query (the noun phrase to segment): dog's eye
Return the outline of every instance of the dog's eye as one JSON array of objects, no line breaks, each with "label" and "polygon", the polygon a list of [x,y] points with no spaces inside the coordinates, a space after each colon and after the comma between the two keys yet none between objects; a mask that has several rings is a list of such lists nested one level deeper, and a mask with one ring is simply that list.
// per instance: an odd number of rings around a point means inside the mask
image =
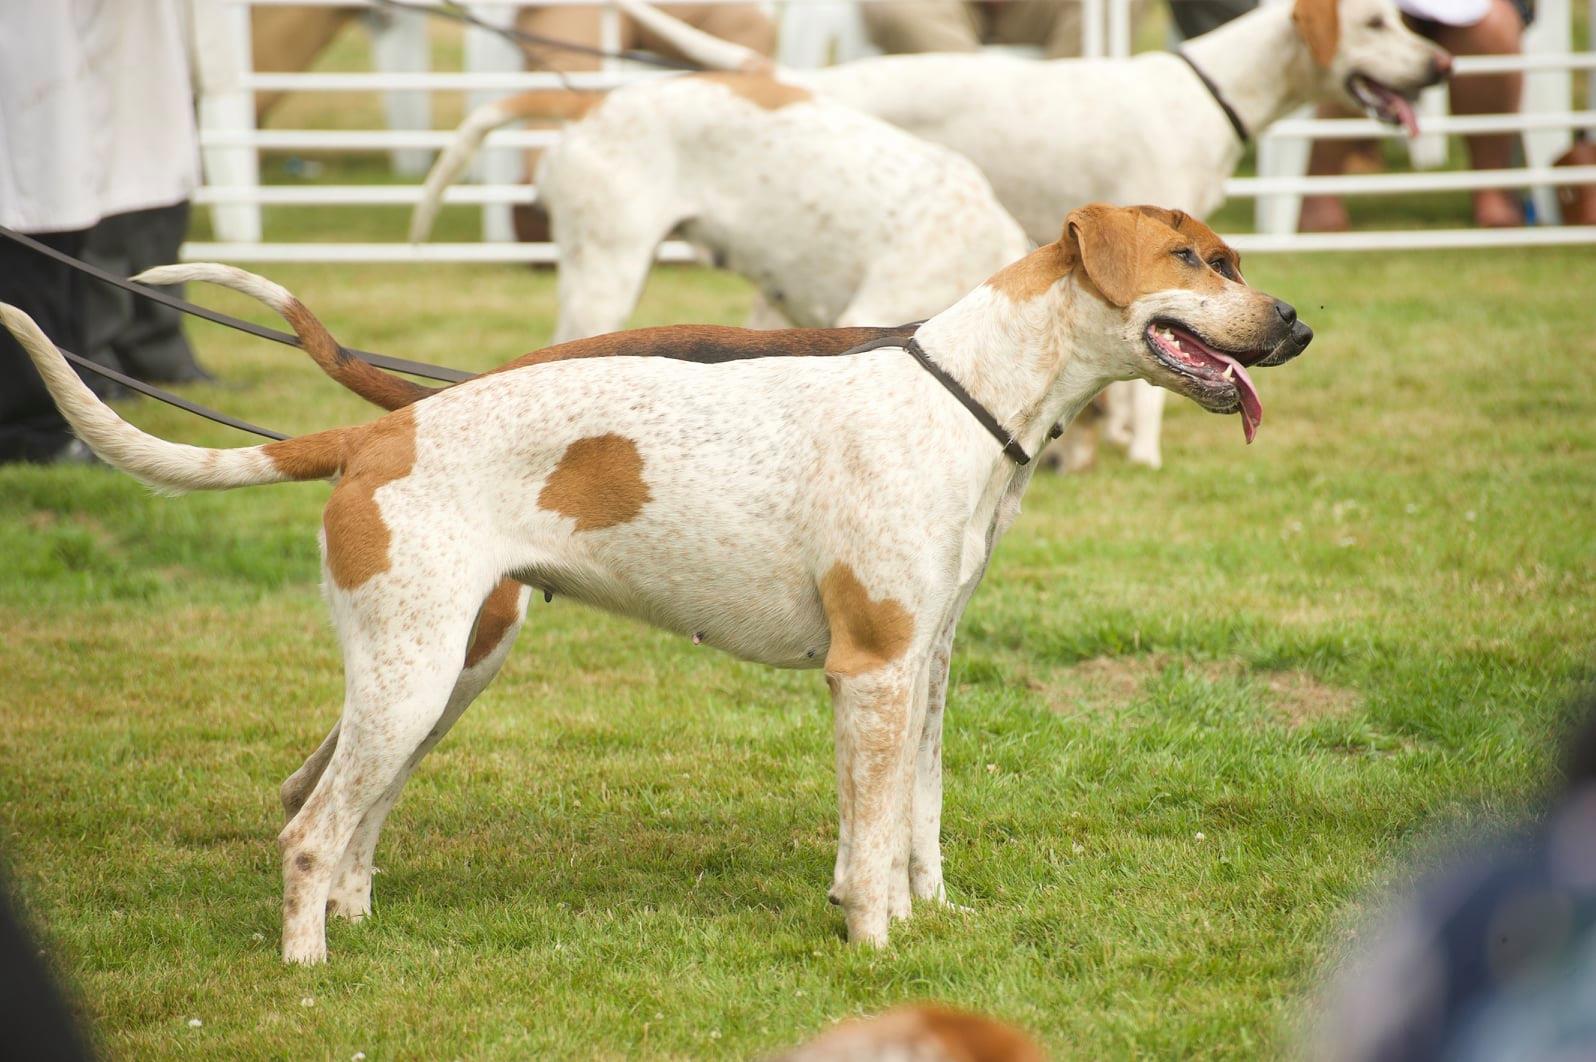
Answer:
[{"label": "dog's eye", "polygon": [[1366,27],[1372,30],[1377,30],[1385,27],[1385,19],[1383,15],[1373,15],[1365,23]]},{"label": "dog's eye", "polygon": [[1214,271],[1229,279],[1236,279],[1228,261],[1224,258],[1220,257],[1216,257],[1209,264]]},{"label": "dog's eye", "polygon": [[1181,248],[1172,252],[1173,256],[1188,266],[1196,266],[1200,265],[1200,260],[1191,248]]}]

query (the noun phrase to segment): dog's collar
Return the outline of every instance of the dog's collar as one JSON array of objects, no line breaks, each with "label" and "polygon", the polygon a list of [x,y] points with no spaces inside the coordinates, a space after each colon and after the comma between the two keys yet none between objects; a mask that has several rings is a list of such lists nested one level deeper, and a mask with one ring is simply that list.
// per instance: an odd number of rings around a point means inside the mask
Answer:
[{"label": "dog's collar", "polygon": [[966,408],[985,429],[1002,445],[1004,454],[1021,466],[1028,464],[1032,458],[998,420],[954,378],[931,359],[915,338],[911,337],[903,347],[920,365]]},{"label": "dog's collar", "polygon": [[1186,63],[1224,113],[1241,142],[1245,145],[1250,139],[1250,134],[1242,119],[1225,97],[1215,82],[1195,62],[1183,49],[1175,49],[1173,54]]}]

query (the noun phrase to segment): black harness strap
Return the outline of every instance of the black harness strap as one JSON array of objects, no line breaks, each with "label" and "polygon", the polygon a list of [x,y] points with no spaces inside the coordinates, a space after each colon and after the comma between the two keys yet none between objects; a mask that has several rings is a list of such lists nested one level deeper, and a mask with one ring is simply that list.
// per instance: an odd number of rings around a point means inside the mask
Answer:
[{"label": "black harness strap", "polygon": [[[274,342],[297,347],[301,345],[295,335],[262,326],[182,300],[153,288],[133,283],[90,264],[75,258],[8,228],[0,225],[0,236],[27,247],[73,269],[141,297],[148,298],[188,314]],[[382,368],[446,382],[460,382],[471,378],[472,374],[449,368],[348,348],[339,347],[342,352]]]},{"label": "black harness strap", "polygon": [[1250,134],[1244,122],[1225,97],[1217,85],[1195,62],[1183,49],[1176,49],[1173,54],[1186,63],[1224,113],[1241,142],[1245,145],[1250,139]]},{"label": "black harness strap", "polygon": [[910,338],[904,348],[918,363],[968,410],[982,426],[1002,445],[1004,454],[1021,466],[1030,463],[1031,457],[1018,442],[1000,423],[997,419],[954,378],[932,360],[915,338]]}]

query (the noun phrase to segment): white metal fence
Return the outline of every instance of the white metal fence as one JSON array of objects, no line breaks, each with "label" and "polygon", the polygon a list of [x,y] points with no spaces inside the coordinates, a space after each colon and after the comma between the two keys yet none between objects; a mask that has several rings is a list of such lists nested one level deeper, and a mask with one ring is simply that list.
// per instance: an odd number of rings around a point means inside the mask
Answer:
[{"label": "white metal fence", "polygon": [[[478,184],[450,188],[445,202],[482,205],[485,240],[472,243],[393,243],[288,243],[263,240],[261,207],[411,205],[420,197],[420,185],[261,185],[259,178],[261,152],[388,152],[398,172],[418,177],[452,133],[431,128],[430,92],[466,91],[469,107],[512,91],[566,84],[603,89],[661,74],[621,60],[604,60],[598,71],[559,75],[523,71],[521,49],[497,35],[475,27],[465,30],[465,72],[431,72],[427,21],[419,15],[387,15],[373,47],[379,71],[363,73],[265,73],[252,70],[249,25],[250,7],[291,5],[297,0],[193,0],[199,66],[201,143],[207,177],[195,200],[212,208],[217,242],[186,244],[185,258],[248,261],[554,261],[554,245],[515,243],[508,224],[511,204],[535,202],[535,191],[521,182],[523,149],[551,144],[558,132],[501,130],[490,135],[477,170]],[[1242,251],[1362,250],[1596,243],[1596,227],[1557,226],[1554,186],[1596,182],[1596,166],[1551,167],[1579,127],[1596,130],[1596,53],[1573,51],[1571,0],[1542,0],[1522,56],[1458,57],[1456,77],[1520,69],[1527,77],[1523,112],[1509,115],[1446,116],[1440,89],[1426,102],[1425,141],[1413,154],[1433,166],[1445,158],[1446,136],[1491,132],[1522,133],[1527,165],[1512,170],[1423,172],[1317,177],[1304,175],[1312,138],[1391,137],[1400,133],[1368,119],[1322,120],[1300,115],[1278,122],[1259,138],[1259,176],[1228,181],[1228,195],[1256,199],[1257,232],[1228,237]],[[1530,189],[1540,224],[1518,229],[1409,230],[1303,234],[1294,231],[1301,195],[1319,193],[1347,196],[1487,188]],[[259,130],[253,125],[255,91],[384,92],[388,130]],[[860,33],[844,28],[858,0],[789,0],[783,14],[783,62],[793,67],[819,55],[858,52]],[[1083,47],[1088,55],[1127,55],[1131,46],[1128,0],[1083,0]],[[491,0],[471,6],[476,17],[506,26],[526,0]],[[607,7],[601,20],[601,47],[614,52],[620,39],[618,11]],[[1575,70],[1591,71],[1589,109],[1573,109]],[[691,256],[686,245],[666,243],[661,257],[679,259]],[[321,0],[326,6],[371,7],[369,0]],[[545,5],[591,4],[594,0],[538,0]]]}]

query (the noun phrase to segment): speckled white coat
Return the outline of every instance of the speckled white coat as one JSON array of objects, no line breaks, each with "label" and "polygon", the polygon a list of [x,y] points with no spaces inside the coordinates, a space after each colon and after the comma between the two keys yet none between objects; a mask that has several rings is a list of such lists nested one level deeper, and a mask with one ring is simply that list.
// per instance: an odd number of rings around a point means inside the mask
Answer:
[{"label": "speckled white coat", "polygon": [[[815,98],[764,106],[714,79],[686,76],[622,87],[578,119],[540,161],[536,183],[560,250],[558,342],[622,329],[635,305],[659,244],[673,232],[705,249],[715,262],[748,278],[778,315],[800,326],[896,325],[934,315],[1031,246],[968,159],[836,102]],[[454,145],[429,174],[427,199],[419,208],[411,237],[424,238],[443,188],[460,172],[487,130],[520,116],[509,102],[490,105],[466,120]]]},{"label": "speckled white coat", "polygon": [[[108,462],[166,490],[206,489],[340,475],[325,518],[326,594],[345,658],[345,700],[339,727],[283,788],[284,958],[297,963],[324,960],[327,910],[358,917],[369,909],[370,859],[383,820],[412,770],[492,676],[513,638],[513,628],[488,658],[463,669],[481,601],[505,575],[580,602],[629,615],[747,659],[782,667],[825,668],[836,712],[839,848],[831,896],[844,907],[850,939],[879,944],[913,898],[944,899],[940,851],[942,702],[954,629],[998,538],[1015,517],[1029,476],[942,386],[898,347],[843,357],[767,358],[714,365],[622,356],[551,362],[476,378],[369,424],[236,451],[168,444],[126,423],[94,396],[25,314],[0,305],[0,322],[21,341],[72,427]],[[1180,391],[1215,412],[1234,412],[1240,395],[1228,378],[1178,372],[1153,353],[1154,322],[1176,322],[1228,350],[1269,352],[1262,365],[1286,360],[1305,343],[1283,305],[1191,255],[1189,235],[1138,211],[1095,206],[1072,214],[1066,235],[923,324],[916,338],[1033,454],[1054,423],[1071,419],[1108,381],[1140,377]],[[583,472],[577,487],[602,507],[628,492],[635,505],[598,524],[549,497],[550,488],[584,443],[610,439],[632,464]],[[292,297],[274,285],[232,270],[236,285],[284,311]],[[353,580],[340,573],[339,556],[376,549],[380,562]],[[854,588],[848,601],[828,599],[827,580],[841,568]],[[353,538],[335,510],[363,518]],[[338,506],[368,489],[366,508]]]}]

